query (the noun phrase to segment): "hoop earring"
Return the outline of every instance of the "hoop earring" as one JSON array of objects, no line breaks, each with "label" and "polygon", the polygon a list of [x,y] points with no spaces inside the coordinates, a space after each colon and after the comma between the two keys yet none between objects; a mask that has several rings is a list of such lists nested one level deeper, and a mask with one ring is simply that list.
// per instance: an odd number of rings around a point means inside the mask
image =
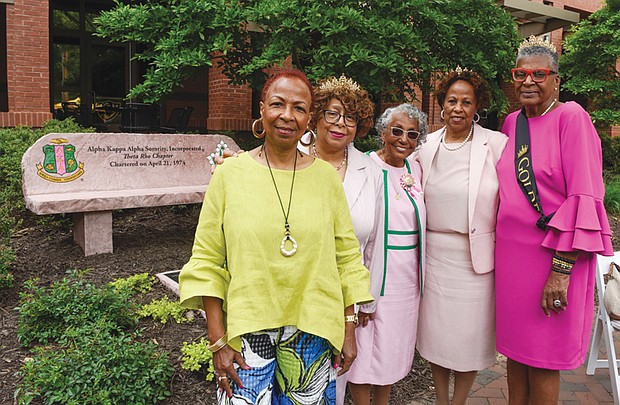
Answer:
[{"label": "hoop earring", "polygon": [[440,116],[441,120],[444,120],[444,110],[442,109],[440,113]]},{"label": "hoop earring", "polygon": [[263,128],[263,131],[259,133],[256,132],[256,125],[258,122],[262,122],[262,118],[255,120],[252,125],[252,132],[255,138],[260,139],[262,139],[265,135],[265,131]]},{"label": "hoop earring", "polygon": [[[478,123],[481,117],[480,116],[478,113],[475,113],[473,121],[474,123]],[[476,118],[477,115],[477,120]]]},{"label": "hoop earring", "polygon": [[310,138],[308,143],[303,142],[303,136],[299,141],[300,144],[305,147],[309,147],[313,144],[314,144],[316,137],[316,135],[314,131],[308,128],[307,129],[307,133],[310,133]]}]

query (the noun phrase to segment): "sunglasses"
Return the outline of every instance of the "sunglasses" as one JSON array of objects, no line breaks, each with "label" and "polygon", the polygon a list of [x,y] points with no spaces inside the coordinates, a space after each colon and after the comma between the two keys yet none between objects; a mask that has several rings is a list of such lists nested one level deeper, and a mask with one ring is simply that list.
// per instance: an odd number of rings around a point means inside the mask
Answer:
[{"label": "sunglasses", "polygon": [[404,134],[406,134],[407,138],[412,141],[416,140],[420,137],[420,132],[418,131],[412,130],[406,131],[401,128],[397,127],[390,127],[391,131],[391,135],[400,138]]},{"label": "sunglasses", "polygon": [[325,121],[330,124],[335,124],[339,122],[341,117],[344,117],[344,122],[346,126],[351,127],[355,127],[360,119],[356,115],[350,114],[343,114],[345,115],[340,114],[336,111],[330,110],[324,110],[323,113]]},{"label": "sunglasses", "polygon": [[511,69],[512,77],[515,82],[524,82],[529,75],[535,83],[539,83],[544,82],[547,78],[549,74],[557,74],[557,72],[547,69],[540,68],[534,69],[514,68]]}]

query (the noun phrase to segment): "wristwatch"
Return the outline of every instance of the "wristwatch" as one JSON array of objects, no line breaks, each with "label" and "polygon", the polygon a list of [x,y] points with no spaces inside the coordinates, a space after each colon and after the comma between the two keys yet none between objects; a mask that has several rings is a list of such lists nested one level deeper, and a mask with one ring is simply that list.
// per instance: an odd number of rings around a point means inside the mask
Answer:
[{"label": "wristwatch", "polygon": [[345,323],[354,323],[356,326],[358,323],[358,318],[357,314],[352,314],[354,315],[349,315],[345,316]]}]

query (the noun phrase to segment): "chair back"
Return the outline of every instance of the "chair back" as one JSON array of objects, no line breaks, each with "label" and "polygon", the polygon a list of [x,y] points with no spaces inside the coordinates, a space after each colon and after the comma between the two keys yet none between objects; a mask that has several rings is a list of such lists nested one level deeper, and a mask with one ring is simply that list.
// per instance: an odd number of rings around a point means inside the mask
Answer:
[{"label": "chair back", "polygon": [[597,255],[597,264],[596,281],[599,306],[602,308],[601,315],[605,316],[610,323],[609,315],[604,307],[605,277],[609,272],[611,262],[614,262],[620,265],[620,251],[617,252],[614,252],[614,256],[605,256]]},{"label": "chair back", "polygon": [[165,127],[174,128],[176,129],[179,125],[183,116],[183,115],[185,108],[183,107],[178,107],[173,109],[172,110],[167,121]]},{"label": "chair back", "polygon": [[177,127],[177,131],[181,132],[185,131],[188,125],[189,119],[194,107],[189,106],[186,106],[183,110],[179,124]]},{"label": "chair back", "polygon": [[127,132],[143,133],[150,131],[152,123],[153,104],[129,102],[125,104],[122,110],[122,119],[121,130]]}]

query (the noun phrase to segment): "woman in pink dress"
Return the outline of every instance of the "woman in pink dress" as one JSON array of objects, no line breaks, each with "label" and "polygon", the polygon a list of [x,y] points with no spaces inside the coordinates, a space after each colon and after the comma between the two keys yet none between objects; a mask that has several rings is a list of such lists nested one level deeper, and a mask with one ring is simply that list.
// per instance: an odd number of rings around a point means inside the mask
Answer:
[{"label": "woman in pink dress", "polygon": [[[422,287],[422,265],[425,216],[424,202],[420,184],[421,170],[417,161],[408,158],[425,139],[428,131],[426,115],[410,104],[402,104],[394,108],[387,109],[377,121],[376,127],[381,136],[384,146],[369,156],[383,168],[385,205],[385,259],[379,296],[375,296],[376,309],[365,326],[361,324],[356,330],[357,348],[357,357],[346,376],[353,401],[357,405],[367,405],[371,403],[371,389],[373,405],[387,405],[392,385],[406,376],[411,370],[415,349],[420,291]],[[359,317],[369,317],[361,308]]]},{"label": "woman in pink dress", "polygon": [[553,45],[532,37],[520,46],[513,74],[516,94],[523,106],[522,110],[509,114],[502,129],[510,138],[497,167],[500,186],[500,203],[497,223],[496,272],[497,350],[507,356],[509,399],[511,405],[557,403],[560,389],[560,370],[573,369],[584,363],[591,330],[594,307],[594,289],[596,254],[612,255],[611,234],[603,203],[604,191],[600,140],[588,114],[575,102],[562,103],[557,100],[557,92],[560,81],[558,74],[558,55]]},{"label": "woman in pink dress", "polygon": [[[447,74],[439,83],[434,95],[442,109],[441,115],[446,126],[428,135],[428,140],[418,154],[423,172],[423,186],[427,211],[426,264],[426,284],[420,306],[417,346],[420,355],[430,362],[435,389],[437,405],[465,405],[478,371],[493,365],[495,361],[495,325],[494,268],[495,228],[498,199],[498,181],[495,167],[507,140],[505,135],[482,127],[476,123],[479,118],[477,111],[489,105],[490,93],[487,83],[475,72],[458,68]],[[450,397],[450,377],[454,373],[454,394]]]}]

